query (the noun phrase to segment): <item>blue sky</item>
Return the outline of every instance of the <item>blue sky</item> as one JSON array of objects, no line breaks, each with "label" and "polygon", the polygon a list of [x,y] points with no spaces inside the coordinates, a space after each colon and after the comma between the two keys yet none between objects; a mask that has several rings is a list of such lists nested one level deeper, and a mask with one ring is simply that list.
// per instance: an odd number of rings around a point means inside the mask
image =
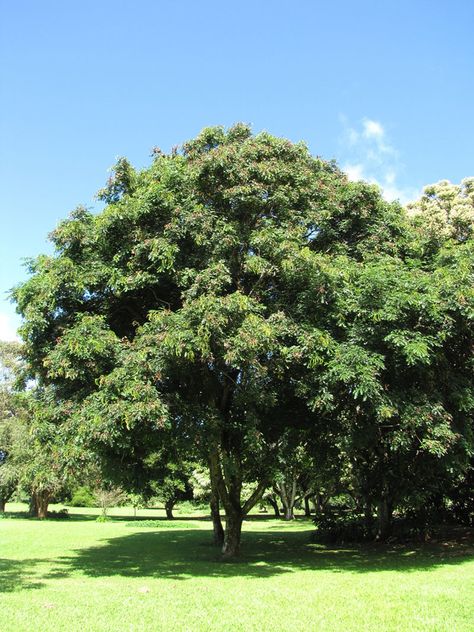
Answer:
[{"label": "blue sky", "polygon": [[218,1],[84,0],[80,2],[3,0],[0,15],[0,185],[1,189],[0,298],[0,338],[11,338],[18,321],[5,295],[8,289],[26,277],[20,261],[48,250],[47,233],[79,203],[98,208],[93,195],[105,183],[108,169],[118,156],[125,155],[137,166],[147,166],[151,148],[156,145],[166,150],[196,135],[203,126],[243,121],[293,140],[305,140],[313,153],[336,160],[353,177],[380,182],[387,197],[405,200],[415,197],[424,185],[445,178],[456,182],[473,174],[474,120],[472,113],[474,90],[474,3],[470,0],[419,0],[297,1]]}]

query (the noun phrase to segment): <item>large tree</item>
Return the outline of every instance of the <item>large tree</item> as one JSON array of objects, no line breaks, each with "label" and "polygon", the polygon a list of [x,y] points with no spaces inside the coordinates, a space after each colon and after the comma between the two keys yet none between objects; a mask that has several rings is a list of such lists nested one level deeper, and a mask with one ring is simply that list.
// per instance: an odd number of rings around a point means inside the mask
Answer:
[{"label": "large tree", "polygon": [[[374,301],[381,301],[392,281],[405,274],[412,258],[410,228],[400,205],[385,203],[376,187],[349,182],[334,164],[312,157],[305,146],[262,133],[254,137],[247,126],[238,125],[228,130],[210,128],[169,156],[156,149],[152,166],[137,173],[124,158],[119,161],[109,182],[100,194],[107,207],[97,216],[80,207],[51,234],[56,253],[30,262],[31,278],[13,292],[25,322],[22,331],[32,376],[54,390],[56,398],[72,407],[64,422],[74,429],[72,442],[78,450],[96,447],[116,463],[124,478],[137,471],[168,432],[209,467],[216,520],[218,499],[226,513],[225,557],[238,554],[242,521],[270,483],[278,465],[278,448],[288,427],[334,442],[344,434],[351,414],[371,428],[394,415],[394,402],[387,399],[383,351],[377,339],[371,340],[370,296],[364,294],[364,277],[373,285]],[[392,318],[382,314],[384,349],[408,349],[407,353],[424,356],[427,341],[407,339]],[[255,482],[253,492],[243,494],[244,482]],[[411,312],[404,328],[417,327]],[[382,280],[377,286],[377,274],[387,269]],[[396,358],[387,371],[395,371]]]}]

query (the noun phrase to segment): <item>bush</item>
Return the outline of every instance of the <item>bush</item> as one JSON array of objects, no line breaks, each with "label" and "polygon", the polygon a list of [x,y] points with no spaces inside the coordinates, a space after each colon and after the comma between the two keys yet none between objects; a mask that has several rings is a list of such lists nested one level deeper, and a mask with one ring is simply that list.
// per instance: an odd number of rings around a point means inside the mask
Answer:
[{"label": "bush", "polygon": [[[366,518],[360,513],[352,511],[341,511],[329,510],[318,515],[314,521],[317,530],[312,537],[313,541],[324,544],[342,544],[355,543],[375,540],[377,531],[376,522],[373,517],[368,524]],[[409,516],[395,517],[392,522],[391,534],[387,542],[423,542],[429,540],[432,534],[431,523],[422,516],[413,514]]]},{"label": "bush", "polygon": [[106,515],[102,514],[96,518],[96,522],[103,523],[108,522],[112,520],[112,518]]},{"label": "bush", "polygon": [[83,486],[77,488],[74,492],[70,501],[68,504],[73,507],[96,507],[97,503],[93,493],[91,489],[87,486]]},{"label": "bush", "polygon": [[338,544],[354,542],[360,542],[374,537],[371,529],[368,530],[364,517],[360,514],[355,512],[339,511],[325,511],[315,517],[316,532],[313,537],[314,541],[326,544]]},{"label": "bush", "polygon": [[474,486],[474,466],[471,466],[464,478],[449,494],[450,504],[450,509],[453,516],[458,522],[467,526],[474,526],[474,496],[473,492]]},{"label": "bush", "polygon": [[53,510],[54,511],[48,511],[47,517],[52,519],[61,520],[67,519],[70,517],[67,508],[61,508],[63,509],[57,511]]},{"label": "bush", "polygon": [[176,509],[178,514],[190,514],[194,513],[198,511],[208,512],[209,508],[208,503],[201,501],[194,501],[186,500],[178,503]]}]

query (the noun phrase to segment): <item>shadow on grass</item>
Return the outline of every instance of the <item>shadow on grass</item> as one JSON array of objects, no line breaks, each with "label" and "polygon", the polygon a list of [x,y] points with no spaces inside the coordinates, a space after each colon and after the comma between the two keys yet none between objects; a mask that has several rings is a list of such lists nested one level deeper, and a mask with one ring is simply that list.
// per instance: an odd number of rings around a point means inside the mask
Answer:
[{"label": "shadow on grass", "polygon": [[[95,521],[98,515],[87,513],[75,513],[73,514],[68,514],[67,517],[54,515],[48,515],[47,519],[40,520],[44,522],[52,521],[57,522],[61,521],[65,523],[69,522],[86,521]],[[36,516],[32,516],[26,511],[10,511],[10,510],[5,513],[3,519],[7,520],[10,519],[18,519],[32,521],[40,521]]]},{"label": "shadow on grass", "polygon": [[334,548],[313,544],[309,540],[309,532],[274,532],[256,531],[243,534],[242,555],[237,561],[223,562],[217,550],[209,543],[210,535],[208,531],[178,529],[174,531],[137,533],[108,540],[103,545],[78,550],[76,556],[60,558],[51,577],[67,577],[69,573],[79,571],[89,577],[108,577],[112,576],[165,578],[183,580],[196,577],[232,577],[239,576],[263,578],[302,570],[363,573],[385,571],[399,571],[403,572],[420,571],[447,564],[459,564],[473,558],[472,541],[410,547],[357,546]]},{"label": "shadow on grass", "polygon": [[20,589],[33,589],[42,587],[43,583],[36,578],[31,576],[31,572],[36,566],[45,560],[37,559],[13,560],[0,558],[0,593],[5,592],[13,592]]},{"label": "shadow on grass", "polygon": [[[173,519],[169,520],[166,516],[160,516],[148,515],[148,516],[129,514],[108,516],[111,522],[139,522],[148,521],[168,523],[172,525],[177,522],[186,521],[207,522],[211,522],[211,518],[208,513],[200,515],[198,514],[193,515],[176,513]],[[67,513],[67,517],[52,514],[42,521],[78,522],[91,521],[95,521],[100,515],[100,513],[91,513],[86,510],[82,512]],[[8,510],[4,515],[4,519],[19,519],[31,521],[38,521],[38,518],[30,515],[27,510],[21,511]],[[268,514],[256,514],[247,516],[245,520],[249,522],[258,522],[275,521],[275,516]],[[305,522],[312,524],[310,519],[302,516],[295,519],[299,522]],[[223,520],[225,515],[222,515]]]}]

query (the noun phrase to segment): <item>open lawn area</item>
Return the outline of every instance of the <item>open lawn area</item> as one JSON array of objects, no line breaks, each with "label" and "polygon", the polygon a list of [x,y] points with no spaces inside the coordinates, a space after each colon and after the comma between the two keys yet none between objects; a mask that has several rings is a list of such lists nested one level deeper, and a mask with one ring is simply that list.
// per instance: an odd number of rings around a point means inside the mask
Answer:
[{"label": "open lawn area", "polygon": [[240,561],[223,563],[211,543],[211,524],[204,516],[179,516],[172,522],[164,520],[159,512],[139,510],[137,519],[133,520],[133,509],[116,510],[111,522],[96,523],[93,510],[76,509],[68,520],[34,520],[23,517],[19,506],[7,505],[7,517],[0,520],[0,632],[47,631],[243,630],[357,630],[470,631],[474,629],[474,561],[472,541],[465,537],[423,545],[325,547],[311,542],[312,524],[300,518],[290,524],[258,515],[245,522]]}]

